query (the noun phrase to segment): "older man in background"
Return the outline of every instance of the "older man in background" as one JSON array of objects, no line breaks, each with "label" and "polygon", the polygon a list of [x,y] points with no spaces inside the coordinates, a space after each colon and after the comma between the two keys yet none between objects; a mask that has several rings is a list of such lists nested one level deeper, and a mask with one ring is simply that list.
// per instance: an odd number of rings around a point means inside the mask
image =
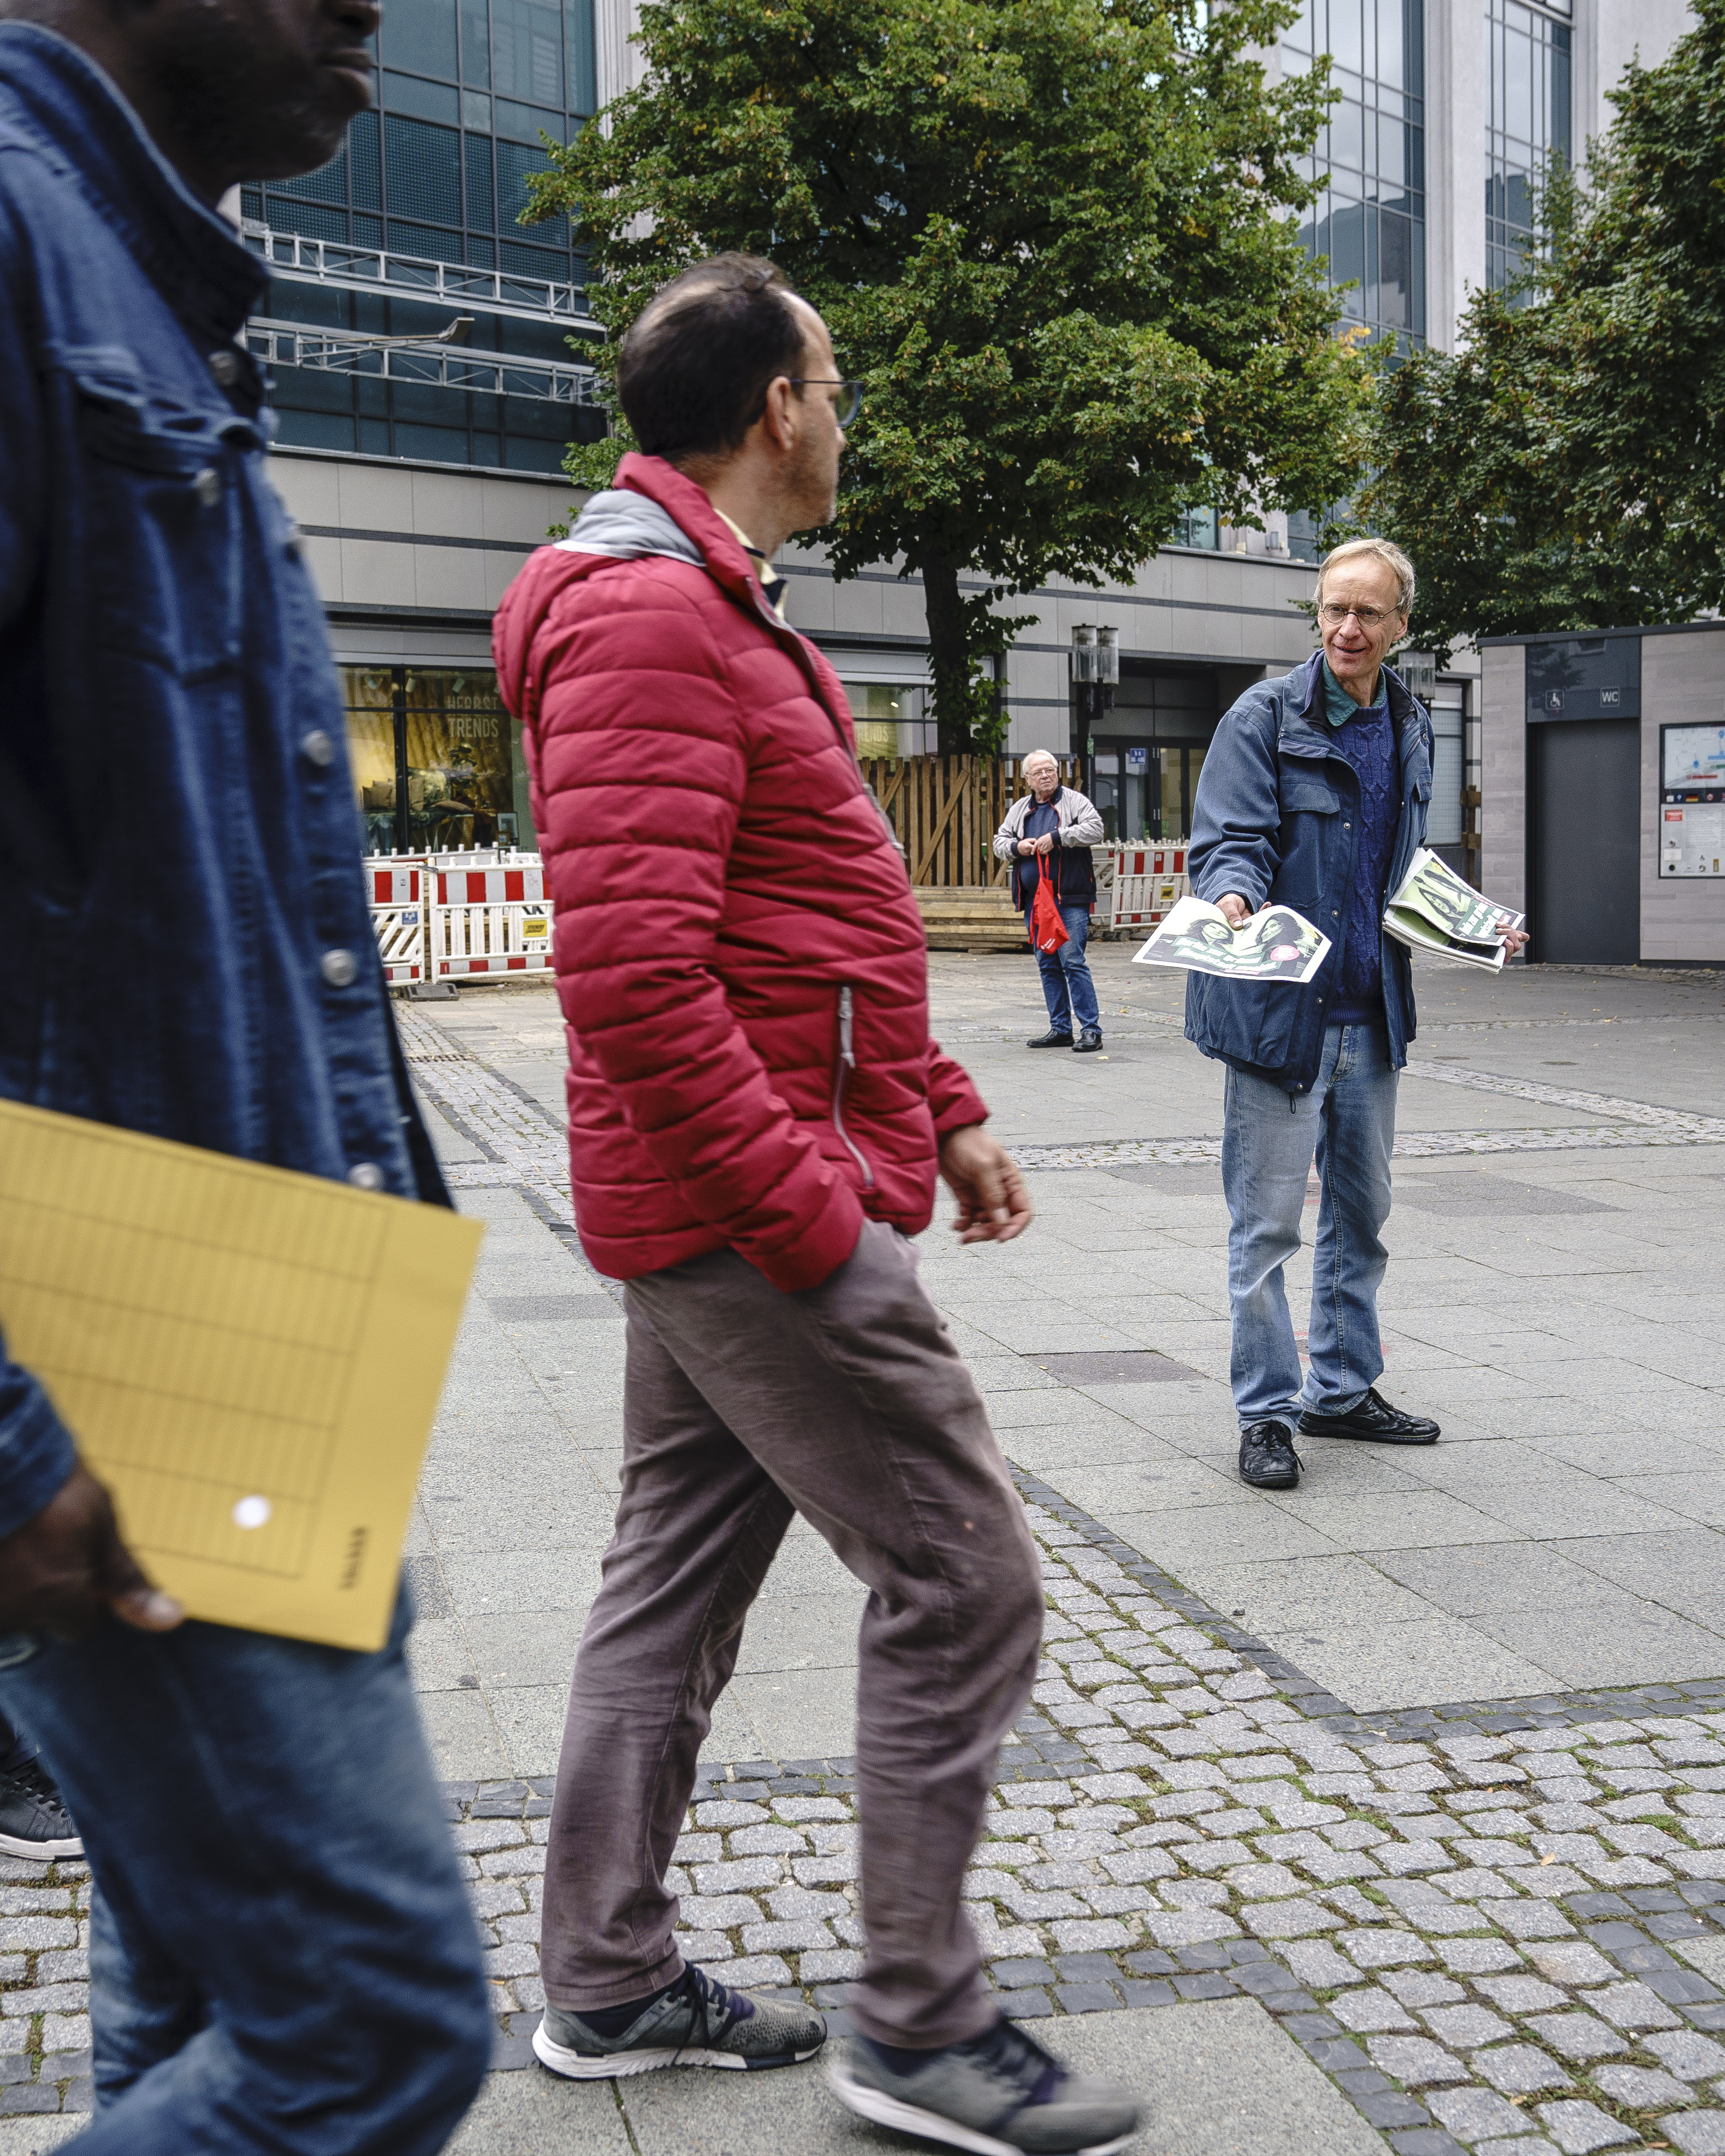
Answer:
[{"label": "older man in background", "polygon": [[1061,784],[1056,759],[1046,750],[1035,750],[1024,758],[1021,773],[1031,790],[1013,803],[993,839],[994,855],[1012,865],[1013,901],[1031,930],[1031,913],[1040,879],[1048,877],[1068,939],[1055,953],[1037,950],[1050,1024],[1049,1031],[1026,1044],[1031,1048],[1066,1047],[1081,1053],[1096,1052],[1103,1046],[1095,986],[1085,957],[1091,910],[1097,894],[1090,848],[1104,841],[1101,814],[1086,796]]}]

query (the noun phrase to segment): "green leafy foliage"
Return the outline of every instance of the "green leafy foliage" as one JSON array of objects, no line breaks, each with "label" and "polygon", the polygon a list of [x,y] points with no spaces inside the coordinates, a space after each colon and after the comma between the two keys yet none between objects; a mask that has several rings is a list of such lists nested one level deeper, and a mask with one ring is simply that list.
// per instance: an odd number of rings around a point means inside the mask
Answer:
[{"label": "green leafy foliage", "polygon": [[1593,152],[1585,187],[1558,173],[1542,201],[1543,248],[1520,290],[1475,296],[1457,354],[1420,354],[1381,382],[1373,482],[1360,499],[1360,512],[1409,552],[1421,575],[1414,637],[1441,654],[1470,636],[1677,622],[1725,605],[1725,0],[1695,0],[1696,25],[1659,68],[1630,67],[1612,96],[1617,116]]},{"label": "green leafy foliage", "polygon": [[[1286,213],[1312,197],[1298,170],[1332,95],[1321,73],[1268,87],[1255,54],[1294,13],[1280,0],[644,0],[639,36],[648,72],[535,182],[533,208],[574,218],[603,278],[593,295],[608,327],[625,326],[660,283],[692,260],[726,248],[770,254],[827,320],[843,371],[866,381],[834,524],[819,534],[840,578],[884,560],[923,580],[942,747],[993,746],[1003,726],[984,666],[1021,625],[998,605],[1057,574],[1088,585],[1132,574],[1193,501],[1213,501],[1230,521],[1341,495],[1355,480],[1365,372]],[[603,485],[624,441],[574,451],[571,475]]]}]

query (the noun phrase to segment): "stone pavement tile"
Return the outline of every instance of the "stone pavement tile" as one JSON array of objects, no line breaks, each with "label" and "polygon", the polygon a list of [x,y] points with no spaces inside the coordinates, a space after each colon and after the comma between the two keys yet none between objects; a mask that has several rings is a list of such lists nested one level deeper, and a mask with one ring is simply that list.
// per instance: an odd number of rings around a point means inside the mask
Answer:
[{"label": "stone pavement tile", "polygon": [[1695,1522],[1712,1527],[1725,1527],[1725,1472],[1713,1467],[1707,1471],[1614,1475],[1613,1486],[1630,1498],[1653,1504]]},{"label": "stone pavement tile", "polygon": [[[847,1757],[855,1750],[855,1676],[851,1670],[809,1668],[735,1675],[726,1692],[747,1715],[768,1757]],[[711,1744],[703,1748],[704,1756],[724,1756],[712,1753]]]},{"label": "stone pavement tile", "polygon": [[[477,2102],[448,2145],[449,2156],[633,2156],[629,2137],[611,2082],[580,2083],[554,2076],[537,2067],[488,2074]],[[0,2156],[8,2156],[1,2143]]]},{"label": "stone pavement tile", "polygon": [[566,1691],[586,1614],[583,1609],[472,1614],[462,1619],[462,1630],[472,1657],[471,1664],[485,1688],[559,1686]]},{"label": "stone pavement tile", "polygon": [[473,1658],[459,1622],[452,1618],[430,1619],[418,1615],[407,1641],[407,1656],[414,1691],[420,1692],[448,1691],[459,1688],[461,1677],[474,1678]]},{"label": "stone pavement tile", "polygon": [[1154,1458],[1110,1464],[1050,1467],[1043,1476],[1063,1496],[1096,1517],[1109,1519],[1122,1512],[1258,1502],[1258,1494],[1219,1468],[1158,1445]]},{"label": "stone pavement tile", "polygon": [[1689,1527],[1664,1532],[1627,1535],[1601,1534],[1554,1543],[1558,1553],[1634,1593],[1681,1609],[1692,1594],[1717,1592],[1725,1574],[1725,1533],[1703,1527]]},{"label": "stone pavement tile", "polygon": [[1053,1422],[1004,1426],[993,1411],[1001,1395],[993,1394],[987,1400],[1003,1450],[1014,1463],[1045,1476],[1052,1466],[1107,1466],[1154,1459],[1183,1458],[1180,1449],[1120,1416],[1100,1409],[1093,1426],[1065,1424]]},{"label": "stone pavement tile", "polygon": [[585,1489],[570,1488],[567,1481],[561,1489],[542,1486],[509,1492],[470,1492],[465,1496],[441,1496],[429,1491],[424,1500],[426,1513],[446,1564],[465,1553],[600,1552],[609,1542],[615,1509],[607,1493],[588,1483]]},{"label": "stone pavement tile", "polygon": [[457,1689],[423,1692],[418,1695],[419,1710],[435,1770],[439,1780],[462,1781],[504,1779],[516,1771],[484,1694],[476,1690]]},{"label": "stone pavement tile", "polygon": [[456,1553],[444,1559],[443,1569],[456,1611],[464,1615],[550,1609],[586,1610],[599,1586],[599,1544],[588,1549],[481,1551]]},{"label": "stone pavement tile", "polygon": [[1505,1482],[1470,1493],[1481,1512],[1549,1543],[1599,1535],[1650,1534],[1681,1529],[1683,1517],[1666,1506],[1651,1503],[1626,1493],[1622,1486],[1581,1472],[1548,1471],[1523,1487]]},{"label": "stone pavement tile", "polygon": [[1717,1466],[1717,1454],[1703,1435],[1667,1430],[1622,1430],[1599,1435],[1553,1433],[1528,1437],[1529,1450],[1564,1460],[1586,1471],[1615,1479],[1622,1476],[1675,1476],[1712,1471]]},{"label": "stone pavement tile", "polygon": [[1334,1554],[1245,1563],[1189,1566],[1183,1583],[1217,1611],[1240,1615],[1254,1631],[1261,1634],[1266,1624],[1286,1627],[1316,1623],[1413,1620],[1434,1614],[1430,1599],[1388,1576],[1376,1565],[1353,1554]]},{"label": "stone pavement tile", "polygon": [[[1437,1550],[1365,1550],[1363,1560],[1440,1608],[1458,1615],[1590,1607],[1613,1594],[1596,1573],[1543,1543],[1523,1541]],[[1633,1596],[1620,1606],[1614,1596],[1610,1606],[1642,1607]],[[1457,1698],[1476,1696],[1458,1691]]]},{"label": "stone pavement tile", "polygon": [[1256,1626],[1300,1671],[1358,1712],[1434,1705],[1454,1700],[1522,1698],[1551,1689],[1551,1676],[1538,1665],[1510,1650],[1464,1620],[1441,1613],[1410,1620],[1326,1625],[1321,1632],[1307,1626],[1268,1627],[1261,1612]]},{"label": "stone pavement tile", "polygon": [[1597,1617],[1584,1604],[1573,1609],[1481,1614],[1471,1620],[1479,1630],[1547,1670],[1565,1688],[1671,1681],[1717,1676],[1725,1663],[1725,1638],[1671,1614],[1641,1604],[1635,1616],[1602,1612]]},{"label": "stone pavement tile", "polygon": [[32,2118],[0,2120],[0,2156],[47,2156],[49,2152],[59,2148],[88,2123],[85,2118],[74,2115],[50,2114]]},{"label": "stone pavement tile", "polygon": [[827,1670],[854,1668],[857,1660],[859,1625],[867,1593],[860,1583],[847,1580],[844,1586],[810,1592],[783,1592],[760,1597],[748,1615],[736,1667],[740,1674],[799,1669]]},{"label": "stone pavement tile", "polygon": [[1334,1542],[1347,1548],[1378,1550],[1445,1548],[1521,1539],[1525,1531],[1445,1493],[1409,1487],[1404,1491],[1352,1496],[1302,1488],[1290,1493],[1265,1493],[1277,1509],[1321,1528]]},{"label": "stone pavement tile", "polygon": [[1111,1517],[1108,1525],[1122,1539],[1178,1578],[1200,1565],[1237,1564],[1261,1559],[1341,1554],[1337,1542],[1292,1516],[1269,1507],[1216,1506],[1163,1512],[1120,1512]]}]

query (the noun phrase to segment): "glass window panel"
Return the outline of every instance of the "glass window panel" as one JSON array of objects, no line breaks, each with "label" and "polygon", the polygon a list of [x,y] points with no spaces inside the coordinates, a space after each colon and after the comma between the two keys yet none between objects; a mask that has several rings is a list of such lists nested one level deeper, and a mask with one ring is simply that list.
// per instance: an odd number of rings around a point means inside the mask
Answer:
[{"label": "glass window panel", "polygon": [[266,200],[266,220],[274,229],[333,241],[347,241],[350,234],[347,213],[328,208],[300,203],[273,192]]},{"label": "glass window panel", "polygon": [[490,26],[487,0],[460,0],[459,25],[463,80],[469,85],[482,90],[491,87]]},{"label": "glass window panel", "polygon": [[352,198],[355,206],[376,210],[382,208],[381,146],[379,116],[374,110],[358,115],[350,128],[347,146],[351,171]]},{"label": "glass window panel", "polygon": [[454,124],[459,116],[459,93],[452,86],[423,81],[411,76],[386,73],[382,76],[382,101],[387,111]]},{"label": "glass window panel", "polygon": [[1393,210],[1380,208],[1378,214],[1379,244],[1378,321],[1387,324],[1411,329],[1411,305],[1412,259],[1410,220]]},{"label": "glass window panel", "polygon": [[1329,13],[1330,50],[1337,67],[1358,72],[1363,65],[1361,18],[1361,0],[1332,0]]},{"label": "glass window panel", "polygon": [[346,207],[348,200],[348,160],[346,147],[324,167],[290,180],[274,183],[282,189],[300,198]]},{"label": "glass window panel", "polygon": [[453,131],[390,115],[383,123],[391,218],[423,218],[434,223],[459,225],[462,217],[459,136]]},{"label": "glass window panel", "polygon": [[1343,200],[1335,201],[1330,218],[1330,275],[1332,284],[1363,283],[1365,274],[1365,252],[1363,206]]},{"label": "glass window panel", "polygon": [[388,65],[454,81],[457,74],[455,13],[446,0],[389,0],[381,35],[383,56]]},{"label": "glass window panel", "polygon": [[1345,101],[1332,109],[1329,134],[1331,163],[1356,173],[1365,169],[1363,136],[1363,116],[1360,107],[1351,101]]},{"label": "glass window panel", "polygon": [[470,133],[464,138],[467,217],[468,225],[488,234],[496,228],[495,197],[492,166],[492,145],[490,136]]},{"label": "glass window panel", "polygon": [[598,100],[593,0],[565,0],[563,13],[567,53],[568,102],[572,111],[589,116],[596,110]]},{"label": "glass window panel", "polygon": [[390,219],[387,228],[388,248],[395,253],[429,260],[459,264],[463,259],[463,240],[458,233]]},{"label": "glass window panel", "polygon": [[535,0],[493,0],[492,39],[493,86],[499,95],[562,110],[564,104],[562,55],[563,29],[561,8],[535,4]]}]

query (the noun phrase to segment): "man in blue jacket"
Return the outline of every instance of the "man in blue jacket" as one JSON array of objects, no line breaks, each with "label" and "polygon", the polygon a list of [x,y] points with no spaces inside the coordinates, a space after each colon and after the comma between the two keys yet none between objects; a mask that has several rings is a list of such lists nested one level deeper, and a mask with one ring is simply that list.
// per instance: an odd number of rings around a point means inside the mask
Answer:
[{"label": "man in blue jacket", "polygon": [[[342,711],[317,598],[264,465],[271,422],[239,331],[268,280],[212,206],[240,180],[291,175],[326,164],[369,95],[372,0],[0,0],[0,942],[9,970],[0,1010],[0,1096],[398,1196],[448,1204],[400,1060],[367,912]],[[404,1609],[385,1650],[368,1656],[192,1621],[142,1576],[44,1386],[0,1350],[0,1711],[39,1744],[80,1830],[98,1888],[90,1949],[96,2120],[76,2146],[100,2156],[183,2156],[192,2151],[432,2156],[453,2131],[486,2068],[491,2030],[478,1944],[403,1665]]]},{"label": "man in blue jacket", "polygon": [[[1240,1430],[1240,1476],[1256,1488],[1293,1488],[1300,1476],[1293,1432],[1417,1446],[1436,1441],[1438,1424],[1393,1408],[1374,1389],[1383,1368],[1376,1298],[1388,1257],[1379,1234],[1389,1210],[1397,1081],[1415,1029],[1408,950],[1381,931],[1384,903],[1425,838],[1433,739],[1428,716],[1383,660],[1406,634],[1415,572],[1401,549],[1375,537],[1337,547],[1319,569],[1317,598],[1322,649],[1295,673],[1253,687],[1223,718],[1199,778],[1189,860],[1194,891],[1240,925],[1269,902],[1291,906],[1318,926],[1334,947],[1307,986],[1191,975],[1188,992],[1186,1036],[1225,1064],[1223,1180],[1230,1214],[1231,1380]],[[1284,1288],[1283,1265],[1298,1251],[1307,1176],[1315,1156],[1321,1185],[1305,1384]]]}]

